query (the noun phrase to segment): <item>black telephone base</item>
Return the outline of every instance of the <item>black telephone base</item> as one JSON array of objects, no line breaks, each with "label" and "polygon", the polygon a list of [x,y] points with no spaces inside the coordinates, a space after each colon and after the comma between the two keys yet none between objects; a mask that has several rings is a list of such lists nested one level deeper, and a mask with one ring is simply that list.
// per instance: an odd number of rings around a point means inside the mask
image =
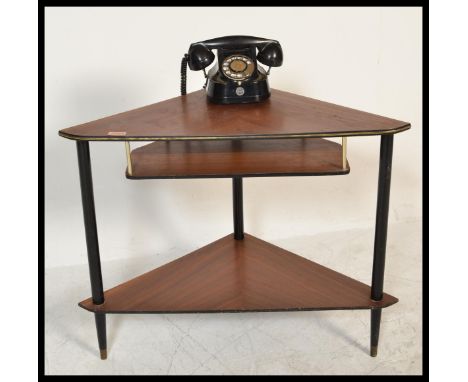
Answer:
[{"label": "black telephone base", "polygon": [[258,96],[250,97],[244,97],[240,99],[238,98],[223,98],[225,99],[214,98],[207,96],[208,101],[212,103],[219,104],[241,104],[256,103],[261,102],[269,98],[270,96],[269,94],[263,97]]},{"label": "black telephone base", "polygon": [[270,91],[267,79],[258,81],[241,83],[240,85],[230,81],[228,84],[215,81],[209,78],[207,82],[206,91],[208,100],[213,103],[220,104],[228,104],[251,103],[264,101],[270,97]]}]

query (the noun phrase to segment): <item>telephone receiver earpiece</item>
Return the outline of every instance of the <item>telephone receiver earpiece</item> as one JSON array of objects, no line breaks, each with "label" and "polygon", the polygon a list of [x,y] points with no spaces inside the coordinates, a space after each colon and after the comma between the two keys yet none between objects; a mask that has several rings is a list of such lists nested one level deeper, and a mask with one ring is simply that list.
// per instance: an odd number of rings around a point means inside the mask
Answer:
[{"label": "telephone receiver earpiece", "polygon": [[219,48],[225,45],[232,44],[239,46],[244,46],[253,45],[257,47],[258,51],[257,60],[263,64],[272,67],[277,67],[282,65],[283,59],[282,49],[279,43],[274,40],[267,40],[259,38],[246,36],[226,36],[226,37],[209,40],[192,44],[189,49],[188,56],[189,56],[188,63],[190,69],[196,71],[204,69],[210,65],[214,61],[215,57],[214,53],[210,50]]},{"label": "telephone receiver earpiece", "polygon": [[282,65],[283,60],[283,56],[282,49],[278,42],[271,42],[266,44],[263,48],[259,49],[259,52],[257,56],[257,60],[263,64],[272,67],[278,67]]},{"label": "telephone receiver earpiece", "polygon": [[204,69],[210,65],[215,59],[215,54],[207,47],[201,43],[197,44],[191,44],[188,54],[189,58],[188,63],[190,69],[196,71]]}]

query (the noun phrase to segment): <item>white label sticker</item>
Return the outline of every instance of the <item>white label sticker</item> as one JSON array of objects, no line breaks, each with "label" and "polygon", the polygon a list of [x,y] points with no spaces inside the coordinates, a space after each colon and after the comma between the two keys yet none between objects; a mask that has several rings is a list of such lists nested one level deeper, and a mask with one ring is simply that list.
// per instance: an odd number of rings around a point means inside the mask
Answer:
[{"label": "white label sticker", "polygon": [[125,136],[126,134],[125,130],[124,132],[108,132],[108,135],[113,136]]}]

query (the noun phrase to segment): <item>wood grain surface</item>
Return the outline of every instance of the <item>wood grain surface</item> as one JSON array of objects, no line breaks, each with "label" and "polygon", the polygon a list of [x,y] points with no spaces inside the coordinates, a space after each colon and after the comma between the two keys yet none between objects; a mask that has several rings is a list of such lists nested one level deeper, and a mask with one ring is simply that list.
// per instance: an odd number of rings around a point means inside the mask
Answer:
[{"label": "wood grain surface", "polygon": [[322,175],[340,175],[349,173],[349,163],[345,169],[342,164],[342,148],[340,144],[320,138],[297,139],[208,141],[157,141],[135,149],[131,151],[132,165],[132,175],[126,174],[129,179],[162,178],[220,177],[239,176]]},{"label": "wood grain surface", "polygon": [[409,123],[372,114],[279,90],[272,89],[271,97],[263,102],[251,104],[220,105],[207,102],[205,91],[201,90],[140,108],[61,130],[59,134],[64,137],[72,139],[91,140],[142,140],[247,139],[304,137],[343,136],[392,134],[410,129]]},{"label": "wood grain surface", "polygon": [[377,302],[370,299],[370,287],[360,282],[285,250],[247,234],[244,240],[234,240],[231,234],[187,255],[111,289],[105,292],[105,303],[95,306],[90,298],[81,302],[80,306],[93,312],[116,313],[234,312],[259,311],[352,309],[365,309],[386,307],[397,302],[397,298],[384,293],[383,300]]}]

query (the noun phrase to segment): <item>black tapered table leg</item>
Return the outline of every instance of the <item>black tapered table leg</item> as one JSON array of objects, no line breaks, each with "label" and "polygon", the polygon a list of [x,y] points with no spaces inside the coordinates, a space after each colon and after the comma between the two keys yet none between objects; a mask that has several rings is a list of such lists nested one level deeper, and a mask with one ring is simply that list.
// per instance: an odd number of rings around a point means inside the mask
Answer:
[{"label": "black tapered table leg", "polygon": [[106,327],[106,315],[102,313],[95,313],[95,321],[97,330],[98,342],[100,351],[100,355],[101,359],[105,360],[107,357],[107,350]]},{"label": "black tapered table leg", "polygon": [[234,238],[237,240],[242,240],[244,237],[243,214],[243,185],[242,181],[243,181],[242,177],[233,177],[233,207],[234,229]]},{"label": "black tapered table leg", "polygon": [[376,357],[377,355],[379,336],[380,329],[381,315],[382,309],[380,308],[376,308],[378,309],[371,309],[371,337],[370,341],[371,347],[370,354],[372,357]]},{"label": "black tapered table leg", "polygon": [[[88,259],[91,287],[93,303],[99,305],[104,303],[104,297],[99,248],[97,230],[94,201],[92,177],[89,144],[87,141],[76,141],[77,147],[79,170],[82,200]],[[96,313],[95,317],[98,340],[101,355],[101,359],[106,359],[107,355],[106,336],[106,319],[105,314],[100,313]]]},{"label": "black tapered table leg", "polygon": [[[378,301],[382,299],[383,295],[384,274],[387,234],[389,205],[391,175],[393,144],[393,135],[381,135],[378,189],[375,233],[372,277],[371,296],[372,300]],[[374,358],[377,354],[381,315],[381,308],[371,309],[371,349],[370,353]]]}]

